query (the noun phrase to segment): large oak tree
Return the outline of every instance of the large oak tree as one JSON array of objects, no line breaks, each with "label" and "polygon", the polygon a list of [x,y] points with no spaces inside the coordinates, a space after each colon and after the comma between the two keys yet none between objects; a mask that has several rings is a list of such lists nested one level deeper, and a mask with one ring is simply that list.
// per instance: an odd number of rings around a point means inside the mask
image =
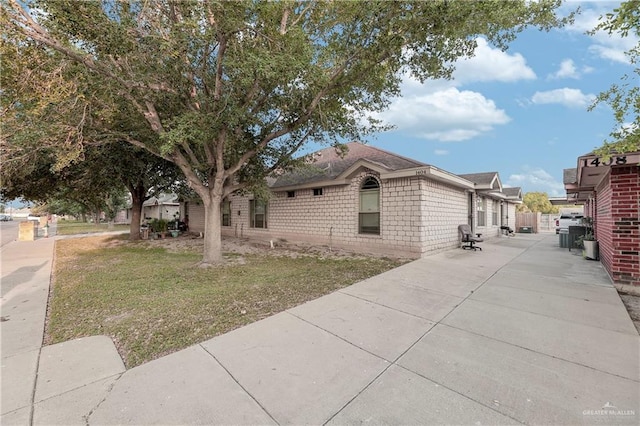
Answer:
[{"label": "large oak tree", "polygon": [[228,1],[95,1],[91,2],[6,0],[2,21],[3,28],[23,36],[23,43],[41,45],[84,67],[75,71],[102,80],[105,90],[113,91],[135,111],[135,118],[158,136],[158,140],[139,139],[134,133],[112,131],[113,135],[177,164],[205,207],[205,244],[203,262],[209,264],[221,261],[220,202],[234,191],[262,186],[266,175],[291,166],[295,153],[309,141],[332,143],[360,137],[380,127],[367,114],[385,109],[390,98],[397,95],[404,72],[423,80],[449,77],[456,58],[473,55],[476,37],[481,35],[503,49],[525,26],[535,25],[544,30],[561,23],[554,14],[560,0],[520,1],[460,1],[442,0],[409,2],[369,1]]}]

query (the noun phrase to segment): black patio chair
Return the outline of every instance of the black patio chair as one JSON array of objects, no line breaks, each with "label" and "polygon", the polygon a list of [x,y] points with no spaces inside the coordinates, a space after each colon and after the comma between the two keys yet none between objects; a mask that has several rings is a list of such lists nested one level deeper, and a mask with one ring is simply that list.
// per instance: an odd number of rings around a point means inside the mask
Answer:
[{"label": "black patio chair", "polygon": [[463,249],[467,249],[476,251],[478,249],[482,251],[481,247],[475,245],[474,243],[483,242],[483,238],[480,238],[482,234],[480,233],[473,234],[471,228],[468,224],[463,224],[458,226],[458,230],[461,244]]}]

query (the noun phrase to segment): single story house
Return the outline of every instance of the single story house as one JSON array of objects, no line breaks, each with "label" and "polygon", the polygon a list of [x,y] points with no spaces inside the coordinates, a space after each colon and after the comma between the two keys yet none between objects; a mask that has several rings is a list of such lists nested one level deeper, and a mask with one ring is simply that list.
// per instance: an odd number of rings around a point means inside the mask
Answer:
[{"label": "single story house", "polygon": [[[174,194],[161,194],[156,197],[151,197],[143,203],[142,215],[141,216],[142,220],[159,219],[174,220],[180,213],[180,204],[178,195]],[[129,200],[127,208],[118,212],[115,219],[115,223],[131,223],[132,211],[131,201]]]},{"label": "single story house", "polygon": [[483,172],[485,173],[462,174],[458,175],[474,183],[475,193],[475,210],[476,212],[475,223],[470,223],[477,232],[482,232],[487,235],[495,235],[495,227],[501,227],[506,226],[515,231],[516,205],[522,203],[522,192],[520,187],[514,187],[506,188],[502,186],[498,172]]},{"label": "single story house", "polygon": [[[313,153],[308,168],[274,177],[269,182],[271,197],[267,200],[261,200],[249,195],[232,195],[222,203],[222,235],[245,237],[267,241],[282,239],[289,241],[346,248],[359,251],[414,257],[459,246],[458,225],[468,223],[485,237],[500,236],[500,225],[515,224],[515,205],[521,202],[521,192],[512,190],[505,194],[497,174],[492,171],[490,181],[485,183],[484,174],[460,176],[421,162],[357,142],[347,143],[348,151],[343,157],[332,147]],[[183,203],[181,217],[189,215],[190,232],[204,232],[204,205],[196,200]]]},{"label": "single story house", "polygon": [[607,159],[601,158],[590,152],[577,158],[577,168],[564,170],[564,183],[568,202],[584,205],[584,215],[593,219],[595,237],[599,244],[599,259],[615,284],[640,286],[640,151],[616,155]]}]

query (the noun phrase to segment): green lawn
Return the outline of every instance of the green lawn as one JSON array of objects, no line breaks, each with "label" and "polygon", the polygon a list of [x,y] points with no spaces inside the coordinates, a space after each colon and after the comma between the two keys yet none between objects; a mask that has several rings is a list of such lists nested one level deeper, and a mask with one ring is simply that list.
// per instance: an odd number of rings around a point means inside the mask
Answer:
[{"label": "green lawn", "polygon": [[107,223],[102,223],[98,224],[76,221],[61,220],[57,222],[56,234],[61,235],[68,235],[81,234],[96,233],[112,231],[120,231],[129,230],[129,225],[125,224],[118,224],[113,226],[110,230]]},{"label": "green lawn", "polygon": [[50,344],[84,336],[105,334],[113,338],[128,368],[135,366],[269,316],[400,265],[405,261],[376,258],[350,257],[322,257],[315,255],[288,256],[284,255],[229,253],[230,265],[216,268],[200,268],[196,266],[202,254],[192,251],[168,251],[145,242],[129,242],[120,237],[97,236],[78,239],[56,241],[53,291],[46,340]]}]

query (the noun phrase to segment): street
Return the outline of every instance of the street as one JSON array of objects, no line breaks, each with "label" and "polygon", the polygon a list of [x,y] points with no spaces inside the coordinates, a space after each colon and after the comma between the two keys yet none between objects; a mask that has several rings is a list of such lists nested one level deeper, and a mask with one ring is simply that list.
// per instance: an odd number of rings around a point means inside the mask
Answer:
[{"label": "street", "polygon": [[18,220],[14,220],[12,221],[4,222],[0,222],[0,234],[1,238],[0,247],[4,247],[8,243],[16,240],[18,236],[18,228],[20,221]]}]

